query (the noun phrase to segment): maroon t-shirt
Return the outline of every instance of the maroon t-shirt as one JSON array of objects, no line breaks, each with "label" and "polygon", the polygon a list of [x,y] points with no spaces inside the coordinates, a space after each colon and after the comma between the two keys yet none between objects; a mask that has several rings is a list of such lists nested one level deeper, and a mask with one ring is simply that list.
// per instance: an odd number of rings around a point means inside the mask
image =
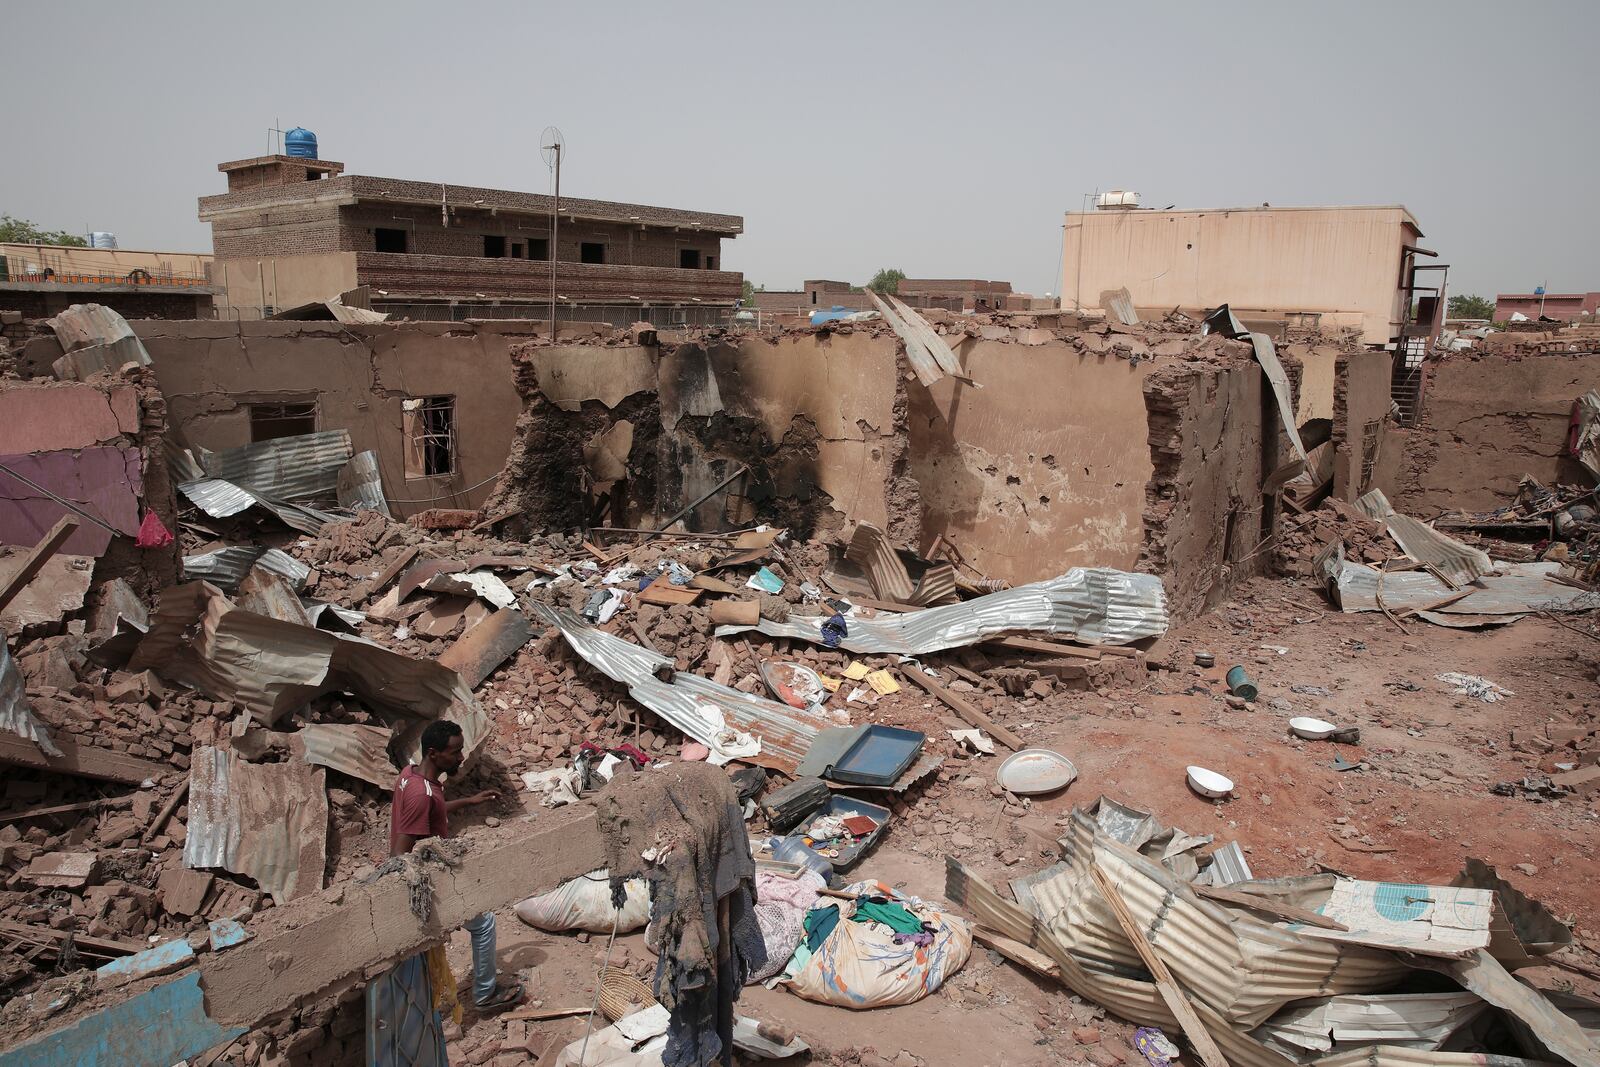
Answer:
[{"label": "maroon t-shirt", "polygon": [[415,765],[408,765],[400,774],[394,787],[391,810],[390,845],[392,854],[399,834],[416,838],[448,836],[447,813],[441,785],[422,774]]}]

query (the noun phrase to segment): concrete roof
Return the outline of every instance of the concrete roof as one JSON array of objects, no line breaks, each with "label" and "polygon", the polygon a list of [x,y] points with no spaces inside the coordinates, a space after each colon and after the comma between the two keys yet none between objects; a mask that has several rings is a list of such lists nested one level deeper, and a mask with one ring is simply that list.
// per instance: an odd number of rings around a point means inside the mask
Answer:
[{"label": "concrete roof", "polygon": [[1322,212],[1399,210],[1414,227],[1418,229],[1419,236],[1423,236],[1415,216],[1402,204],[1366,205],[1260,205],[1203,209],[1185,208],[1156,209],[1142,208],[1081,211],[1066,211],[1066,216],[1083,215],[1112,215],[1124,213],[1153,214],[1213,214],[1255,212],[1317,211]]}]

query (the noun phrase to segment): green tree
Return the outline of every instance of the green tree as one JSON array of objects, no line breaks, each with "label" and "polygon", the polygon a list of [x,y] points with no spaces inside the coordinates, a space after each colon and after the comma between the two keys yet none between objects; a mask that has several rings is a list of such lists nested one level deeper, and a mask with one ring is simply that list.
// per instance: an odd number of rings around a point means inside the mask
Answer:
[{"label": "green tree", "polygon": [[886,268],[879,270],[867,284],[868,288],[880,294],[897,294],[899,284],[906,276],[903,271],[896,268]]},{"label": "green tree", "polygon": [[748,279],[744,279],[742,285],[742,299],[744,306],[752,306],[754,302],[755,293],[766,291],[764,285],[760,286],[756,286]]},{"label": "green tree", "polygon": [[63,231],[45,231],[29,221],[15,218],[7,214],[0,214],[0,242],[5,242],[73,246],[87,246],[88,242],[82,237]]},{"label": "green tree", "polygon": [[1447,306],[1449,317],[1467,319],[1493,319],[1495,310],[1495,301],[1475,295],[1458,294],[1448,297]]}]

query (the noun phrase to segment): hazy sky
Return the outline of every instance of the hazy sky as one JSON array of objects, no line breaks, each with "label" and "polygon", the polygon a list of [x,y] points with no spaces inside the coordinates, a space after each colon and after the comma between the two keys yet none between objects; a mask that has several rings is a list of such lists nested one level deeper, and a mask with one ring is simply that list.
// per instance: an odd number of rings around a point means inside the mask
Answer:
[{"label": "hazy sky", "polygon": [[324,156],[363,174],[539,191],[550,183],[536,143],[546,124],[560,126],[569,146],[562,191],[572,195],[741,214],[747,233],[724,247],[725,266],[775,290],[814,276],[864,282],[878,266],[898,266],[912,276],[997,278],[1038,295],[1058,288],[1061,214],[1093,189],[1134,188],[1148,207],[1405,203],[1451,269],[1452,292],[1600,289],[1600,139],[1593,0],[1540,3],[943,3],[537,3],[519,2],[15,3],[0,14],[9,93],[0,116],[0,210],[52,228],[114,230],[125,248],[209,250],[210,232],[196,220],[196,197],[225,190],[217,162],[264,153],[273,122],[315,130]]}]

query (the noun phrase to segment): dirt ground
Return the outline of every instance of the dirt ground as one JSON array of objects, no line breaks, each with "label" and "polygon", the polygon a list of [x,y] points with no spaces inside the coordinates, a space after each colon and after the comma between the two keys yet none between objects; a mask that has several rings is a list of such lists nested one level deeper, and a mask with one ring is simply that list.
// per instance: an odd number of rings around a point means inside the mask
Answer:
[{"label": "dirt ground", "polygon": [[[1064,752],[1080,770],[1076,783],[1011,815],[990,788],[998,757],[948,761],[937,782],[911,795],[881,844],[849,876],[877,878],[930,900],[943,900],[945,854],[957,855],[998,885],[1052,863],[1063,816],[1102,794],[1149,811],[1168,824],[1242,844],[1256,877],[1288,876],[1328,869],[1374,879],[1448,883],[1467,857],[1479,857],[1575,927],[1577,938],[1592,952],[1600,947],[1600,795],[1542,803],[1491,794],[1491,784],[1523,778],[1539,759],[1510,747],[1510,732],[1554,722],[1592,722],[1600,708],[1600,642],[1535,615],[1500,629],[1464,632],[1410,621],[1405,634],[1379,614],[1336,614],[1308,583],[1260,579],[1224,607],[1167,635],[1160,660],[1174,669],[1150,671],[1141,685],[1098,691],[1062,691],[1000,707],[995,716],[1031,743]],[[809,1003],[781,989],[747,988],[740,1011],[790,1025],[815,1048],[813,1062],[910,1067],[920,1064],[1010,1065],[1135,1062],[1130,1026],[975,944],[972,959],[948,985],[916,1005],[858,1012]],[[527,928],[507,908],[500,916],[502,968],[524,972],[533,1003],[587,1008],[606,939],[547,934]],[[452,1050],[452,1063],[517,1062],[583,1034],[583,1016],[524,1025],[469,1017]],[[872,709],[878,720],[914,726],[934,737],[965,725],[921,692],[904,692]],[[1311,715],[1362,730],[1357,746],[1297,740],[1286,729],[1292,715]],[[1233,799],[1207,802],[1187,789],[1184,768],[1199,763],[1235,779]],[[1513,693],[1494,704],[1455,694],[1435,676],[1448,670],[1483,676]],[[1242,663],[1259,685],[1259,697],[1241,710],[1228,706],[1222,674]],[[1524,971],[1543,987],[1593,993],[1594,984],[1565,970]],[[618,938],[612,959],[643,973],[651,963],[638,934]],[[453,945],[460,975],[467,971],[467,942],[460,934]],[[1214,654],[1214,668],[1193,666],[1196,650]],[[1334,771],[1335,755],[1362,767]]]}]

